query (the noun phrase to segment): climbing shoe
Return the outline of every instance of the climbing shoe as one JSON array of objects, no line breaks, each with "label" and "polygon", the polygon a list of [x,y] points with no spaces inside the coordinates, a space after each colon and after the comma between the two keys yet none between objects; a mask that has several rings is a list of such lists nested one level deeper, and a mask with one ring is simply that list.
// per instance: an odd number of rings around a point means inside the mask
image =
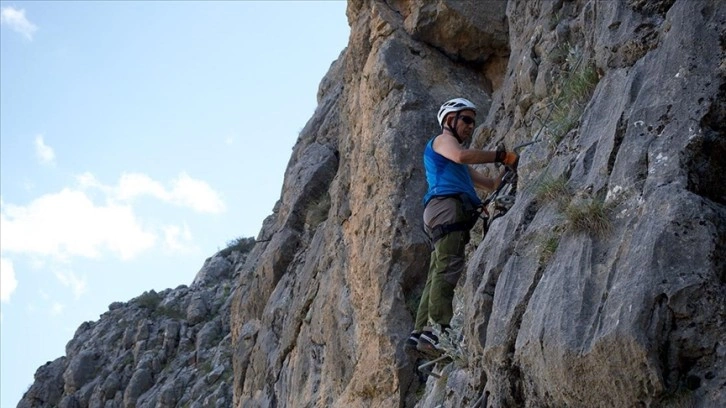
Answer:
[{"label": "climbing shoe", "polygon": [[417,350],[419,344],[419,340],[421,333],[419,332],[413,331],[406,340],[404,346],[406,349],[413,350]]},{"label": "climbing shoe", "polygon": [[425,354],[433,357],[437,357],[441,355],[442,351],[439,347],[439,340],[437,336],[432,332],[428,331],[424,331],[419,335],[418,341],[417,350]]}]

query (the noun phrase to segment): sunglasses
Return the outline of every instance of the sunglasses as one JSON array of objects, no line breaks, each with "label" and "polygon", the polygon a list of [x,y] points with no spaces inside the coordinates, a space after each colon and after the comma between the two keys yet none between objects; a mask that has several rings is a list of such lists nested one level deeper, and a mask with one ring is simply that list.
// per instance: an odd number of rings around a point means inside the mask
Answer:
[{"label": "sunglasses", "polygon": [[463,115],[458,117],[465,123],[465,124],[470,125],[475,123],[475,119],[469,116],[465,116]]}]

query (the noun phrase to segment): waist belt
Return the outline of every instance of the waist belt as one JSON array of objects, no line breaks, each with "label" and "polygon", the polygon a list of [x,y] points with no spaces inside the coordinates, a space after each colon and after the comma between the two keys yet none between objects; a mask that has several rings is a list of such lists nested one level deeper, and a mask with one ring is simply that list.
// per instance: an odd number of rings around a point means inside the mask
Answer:
[{"label": "waist belt", "polygon": [[452,232],[459,231],[468,231],[475,225],[477,218],[473,218],[473,221],[464,221],[455,223],[439,225],[433,228],[431,234],[433,242],[435,243],[446,235]]},{"label": "waist belt", "polygon": [[441,224],[431,229],[431,233],[432,241],[435,243],[449,233],[459,231],[468,231],[472,229],[478,220],[479,213],[479,209],[474,207],[469,200],[464,194],[459,194],[453,195],[431,197],[434,198],[455,198],[462,202],[463,207],[462,209],[464,213],[468,218],[467,220],[456,222],[455,223]]}]

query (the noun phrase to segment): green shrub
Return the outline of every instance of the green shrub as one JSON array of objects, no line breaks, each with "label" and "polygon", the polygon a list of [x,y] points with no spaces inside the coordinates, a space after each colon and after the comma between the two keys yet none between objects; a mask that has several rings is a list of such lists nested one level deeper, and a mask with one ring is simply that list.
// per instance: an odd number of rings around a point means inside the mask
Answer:
[{"label": "green shrub", "polygon": [[461,332],[461,327],[457,326],[452,326],[445,331],[447,332],[442,332],[440,325],[436,324],[432,329],[439,339],[439,346],[445,355],[449,357],[461,368],[468,366],[468,358],[462,342],[463,336]]},{"label": "green shrub", "polygon": [[[539,262],[540,266],[544,266],[548,264],[551,259],[554,255],[559,245],[560,235],[555,232],[552,232],[543,237],[540,243],[541,250]],[[557,231],[557,228],[554,229]]]},{"label": "green shrub", "polygon": [[581,112],[576,112],[571,109],[571,106],[565,105],[557,105],[553,111],[551,121],[548,127],[552,135],[552,140],[556,146],[570,130],[574,129],[578,123]]},{"label": "green shrub", "polygon": [[227,247],[219,251],[219,255],[224,257],[229,256],[233,252],[249,253],[254,247],[257,241],[252,237],[245,238],[243,237],[238,237],[238,238],[231,240],[226,243]]},{"label": "green shrub", "polygon": [[179,310],[175,308],[165,306],[161,306],[156,309],[155,314],[158,316],[162,316],[174,319],[180,320],[186,318],[186,314]]},{"label": "green shrub", "polygon": [[596,236],[604,236],[611,230],[612,226],[610,218],[610,209],[606,206],[602,200],[594,199],[570,204],[565,211],[565,215],[568,221],[570,229],[575,232],[582,232],[589,233]]},{"label": "green shrub", "polygon": [[160,295],[153,290],[149,291],[145,292],[137,298],[136,297],[136,302],[140,307],[148,309],[153,311],[157,308],[162,299]]},{"label": "green shrub", "polygon": [[546,125],[552,135],[554,144],[559,143],[565,135],[577,125],[586,105],[599,81],[599,77],[593,63],[589,60],[585,61],[581,51],[577,46],[573,47],[568,45],[566,49],[559,50],[557,54],[565,54],[565,68],[560,80],[557,85],[557,92],[553,104],[550,119]]},{"label": "green shrub", "polygon": [[537,200],[543,203],[547,203],[554,202],[563,207],[564,205],[572,194],[567,186],[567,182],[564,177],[554,178],[550,177],[546,177],[537,183],[535,193]]}]

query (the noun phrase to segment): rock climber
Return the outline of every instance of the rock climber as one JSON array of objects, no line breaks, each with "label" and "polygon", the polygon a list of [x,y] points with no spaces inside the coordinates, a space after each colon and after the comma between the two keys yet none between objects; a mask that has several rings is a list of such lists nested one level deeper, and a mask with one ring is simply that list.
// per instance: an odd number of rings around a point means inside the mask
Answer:
[{"label": "rock climber", "polygon": [[406,341],[405,346],[428,355],[441,355],[439,340],[433,330],[433,325],[438,324],[444,334],[449,327],[453,312],[452,302],[456,285],[465,267],[464,250],[470,238],[469,231],[477,221],[482,204],[474,187],[489,190],[495,189],[501,181],[501,177],[490,178],[472,168],[468,164],[501,163],[510,166],[516,166],[519,157],[516,153],[503,151],[487,151],[467,148],[464,144],[470,139],[475,128],[476,106],[466,98],[455,98],[444,103],[438,111],[437,120],[443,131],[427,143],[423,156],[428,186],[428,190],[423,200],[424,204],[423,218],[425,229],[433,241],[428,274],[417,312],[414,329]]}]

